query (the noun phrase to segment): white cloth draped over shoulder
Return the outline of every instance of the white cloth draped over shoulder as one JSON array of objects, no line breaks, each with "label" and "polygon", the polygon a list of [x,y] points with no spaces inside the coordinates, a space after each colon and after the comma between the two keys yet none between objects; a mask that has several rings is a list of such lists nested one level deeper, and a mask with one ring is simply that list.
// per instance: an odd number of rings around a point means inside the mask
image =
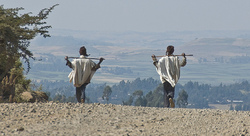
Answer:
[{"label": "white cloth draped over shoulder", "polygon": [[79,59],[75,59],[71,62],[72,64],[72,70],[68,76],[70,83],[73,81],[73,85],[76,87],[79,87],[85,83],[89,83],[96,71],[91,69],[96,66],[96,63],[94,62],[90,59],[86,59],[86,57],[82,55],[81,55]]},{"label": "white cloth draped over shoulder", "polygon": [[170,83],[173,88],[177,83],[180,77],[180,67],[181,67],[179,59],[177,56],[165,56],[167,57],[163,57],[158,61],[156,70],[159,75],[160,75],[160,79],[162,83],[166,82],[166,81]]}]

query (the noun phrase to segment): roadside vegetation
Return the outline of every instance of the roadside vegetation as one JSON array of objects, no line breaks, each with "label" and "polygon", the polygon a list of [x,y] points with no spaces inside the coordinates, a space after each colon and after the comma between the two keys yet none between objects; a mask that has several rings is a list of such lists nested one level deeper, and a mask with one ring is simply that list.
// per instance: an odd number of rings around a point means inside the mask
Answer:
[{"label": "roadside vegetation", "polygon": [[[228,84],[222,84],[217,85],[203,84],[196,82],[190,81],[183,85],[178,83],[175,88],[175,97],[176,107],[185,108],[198,108],[196,109],[211,108],[210,104],[224,105],[228,105],[228,109],[235,110],[250,110],[250,100],[248,99],[250,96],[250,83],[247,81],[243,81],[238,83]],[[114,104],[129,105],[134,106],[157,107],[163,107],[163,87],[159,80],[155,80],[152,78],[142,79],[138,78],[132,81],[124,81],[124,80],[117,84],[107,87],[107,84],[97,84],[91,83],[86,89],[87,103],[107,103],[107,99],[103,99],[103,96],[108,96],[108,103]],[[76,102],[75,97],[75,90],[74,86],[67,81],[53,81],[44,80],[40,82],[33,82],[38,86],[42,85],[42,90],[49,94],[50,100],[54,101],[63,102]],[[110,87],[109,91],[105,90]]]},{"label": "roadside vegetation", "polygon": [[30,59],[36,60],[35,59],[32,53],[28,48],[30,45],[30,40],[34,39],[38,35],[45,37],[50,37],[48,30],[52,26],[47,25],[45,21],[50,13],[57,5],[51,6],[53,7],[42,9],[37,15],[33,15],[29,13],[20,14],[20,11],[24,10],[24,8],[8,8],[6,9],[2,6],[0,6],[0,63],[0,101],[5,102],[7,101],[12,102],[22,102],[21,98],[19,97],[23,92],[28,91],[32,91],[30,89],[31,81],[25,78],[23,74],[24,69],[20,60],[21,58],[27,65],[26,74],[30,69]]}]

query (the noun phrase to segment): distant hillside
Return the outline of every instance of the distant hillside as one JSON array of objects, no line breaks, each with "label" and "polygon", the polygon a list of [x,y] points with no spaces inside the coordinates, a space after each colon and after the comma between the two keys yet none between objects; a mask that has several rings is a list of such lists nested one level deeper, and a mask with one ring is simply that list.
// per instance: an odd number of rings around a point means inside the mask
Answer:
[{"label": "distant hillside", "polygon": [[[41,79],[56,80],[67,80],[67,76],[70,70],[67,68],[68,72],[65,72],[66,66],[65,68],[64,56],[78,56],[78,50],[83,45],[87,47],[87,52],[93,57],[104,57],[105,61],[101,64],[103,66],[95,76],[92,82],[105,83],[118,83],[122,80],[133,80],[139,77],[143,79],[151,77],[155,79],[159,79],[159,75],[156,73],[155,68],[152,64],[151,54],[164,55],[168,45],[175,45],[175,54],[181,54],[182,52],[195,55],[192,57],[188,57],[188,64],[182,69],[180,83],[184,84],[189,81],[196,81],[209,84],[232,83],[246,80],[250,80],[250,76],[246,70],[248,70],[250,66],[250,32],[246,31],[192,32],[176,32],[154,33],[123,32],[119,33],[111,32],[112,33],[96,32],[68,31],[64,31],[60,31],[50,38],[38,38],[32,41],[30,48],[36,57],[41,57],[46,58],[45,54],[52,54],[60,60],[51,62],[51,66],[47,65],[48,67],[60,66],[64,68],[63,70],[57,69],[56,73],[53,68],[49,71],[42,69],[44,67],[38,65],[36,71],[32,73],[32,68],[28,76],[35,80]],[[110,71],[120,69],[129,70],[131,74],[125,74],[114,72],[106,74],[101,70]],[[49,60],[48,58],[42,60],[46,62],[35,62],[43,65]],[[53,78],[45,76],[52,73],[56,75]],[[37,71],[43,74],[37,77]]]},{"label": "distant hillside", "polygon": [[234,38],[202,38],[198,39],[198,38],[194,40],[184,44],[184,45],[177,47],[177,51],[181,51],[183,52],[190,53],[194,54],[194,58],[191,58],[195,61],[197,61],[201,58],[205,58],[209,61],[214,61],[216,57],[217,58],[223,57],[224,59],[228,59],[232,57],[241,56],[250,56],[250,39]]}]

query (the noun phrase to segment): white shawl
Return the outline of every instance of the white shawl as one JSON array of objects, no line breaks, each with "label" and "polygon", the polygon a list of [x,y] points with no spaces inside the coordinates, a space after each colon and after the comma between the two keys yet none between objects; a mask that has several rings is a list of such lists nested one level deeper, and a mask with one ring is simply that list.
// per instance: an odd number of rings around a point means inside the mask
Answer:
[{"label": "white shawl", "polygon": [[170,83],[173,88],[177,83],[180,77],[180,65],[179,60],[177,56],[169,56],[171,57],[165,56],[167,57],[163,57],[158,61],[157,66],[156,72],[157,70],[157,72],[160,76],[160,78],[163,84],[166,81]]},{"label": "white shawl", "polygon": [[89,83],[93,76],[95,72],[96,71],[92,71],[92,69],[96,64],[92,60],[88,59],[83,59],[87,57],[84,56],[82,55],[81,54],[80,59],[74,59],[72,62],[72,70],[70,74],[69,73],[68,77],[70,81],[70,83],[71,83],[73,79],[73,84],[75,87],[79,87],[85,83]]}]

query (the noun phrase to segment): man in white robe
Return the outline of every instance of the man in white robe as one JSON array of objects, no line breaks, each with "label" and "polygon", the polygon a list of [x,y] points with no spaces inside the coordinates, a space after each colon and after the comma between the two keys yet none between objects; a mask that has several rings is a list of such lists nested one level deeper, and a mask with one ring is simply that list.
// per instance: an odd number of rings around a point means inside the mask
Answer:
[{"label": "man in white robe", "polygon": [[71,63],[68,59],[68,56],[65,57],[66,62],[67,61],[66,65],[73,69],[72,70],[68,77],[71,83],[73,80],[73,84],[76,88],[76,97],[78,102],[83,103],[85,102],[85,91],[86,87],[90,82],[97,69],[101,68],[100,67],[101,62],[105,59],[101,58],[100,57],[99,63],[96,64],[95,62],[90,59],[87,58],[86,48],[84,46],[80,48],[79,53],[80,53],[80,57],[78,59],[74,59]]},{"label": "man in white robe", "polygon": [[171,45],[167,47],[166,56],[161,58],[159,61],[157,60],[155,55],[152,55],[153,63],[156,67],[156,70],[159,75],[160,75],[160,79],[163,84],[164,88],[164,107],[169,107],[174,108],[175,106],[173,99],[174,98],[175,86],[177,83],[180,77],[180,67],[184,67],[186,64],[186,60],[185,53],[182,53],[183,58],[181,62],[178,57],[173,55],[174,50],[174,46],[171,46]]}]

